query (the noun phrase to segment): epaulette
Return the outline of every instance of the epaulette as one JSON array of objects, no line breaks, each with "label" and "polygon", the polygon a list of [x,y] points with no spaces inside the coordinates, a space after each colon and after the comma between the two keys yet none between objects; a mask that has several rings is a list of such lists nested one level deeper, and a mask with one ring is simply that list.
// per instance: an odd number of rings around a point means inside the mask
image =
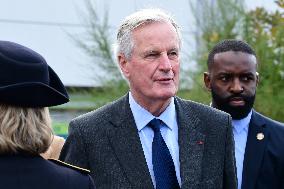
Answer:
[{"label": "epaulette", "polygon": [[53,158],[49,159],[48,160],[53,162],[59,165],[61,165],[75,170],[79,171],[84,174],[89,174],[90,172],[90,170],[86,169],[76,166],[72,165],[62,161],[55,159],[51,159]]}]

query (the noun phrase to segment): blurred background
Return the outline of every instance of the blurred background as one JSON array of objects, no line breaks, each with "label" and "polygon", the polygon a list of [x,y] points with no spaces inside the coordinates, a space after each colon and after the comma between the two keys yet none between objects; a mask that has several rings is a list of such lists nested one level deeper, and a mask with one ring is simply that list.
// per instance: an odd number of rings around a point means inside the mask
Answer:
[{"label": "blurred background", "polygon": [[256,51],[260,65],[259,69],[260,77],[255,108],[259,112],[284,123],[284,113],[283,109],[284,99],[284,0],[273,1],[267,0],[183,0],[176,1],[172,0],[159,1],[155,0],[107,0],[103,1],[95,0],[51,0],[47,1],[31,0],[11,0],[7,1],[1,0],[0,13],[0,40],[12,41],[27,46],[43,55],[49,64],[58,74],[67,88],[72,100],[67,104],[50,108],[53,121],[53,127],[56,134],[67,137],[68,124],[71,119],[79,115],[95,109],[125,94],[128,90],[127,84],[122,78],[116,65],[116,61],[112,51],[112,45],[115,41],[117,28],[124,17],[139,9],[146,8],[161,8],[171,13],[180,25],[183,37],[183,43],[181,59],[181,80],[179,96],[207,104],[210,104],[210,95],[205,89],[203,83],[203,73],[206,69],[206,61],[209,49],[220,40],[230,38],[235,38],[247,41]]}]

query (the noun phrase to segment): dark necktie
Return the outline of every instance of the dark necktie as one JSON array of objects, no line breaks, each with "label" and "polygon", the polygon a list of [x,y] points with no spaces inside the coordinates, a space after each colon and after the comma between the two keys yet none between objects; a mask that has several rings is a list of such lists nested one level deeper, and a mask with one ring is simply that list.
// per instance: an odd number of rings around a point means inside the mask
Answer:
[{"label": "dark necktie", "polygon": [[154,172],[154,174],[156,182],[156,189],[178,189],[180,188],[176,177],[175,167],[169,150],[160,132],[161,120],[154,118],[154,119],[150,121],[148,125],[152,128],[154,132],[154,136],[152,146],[152,160]]}]

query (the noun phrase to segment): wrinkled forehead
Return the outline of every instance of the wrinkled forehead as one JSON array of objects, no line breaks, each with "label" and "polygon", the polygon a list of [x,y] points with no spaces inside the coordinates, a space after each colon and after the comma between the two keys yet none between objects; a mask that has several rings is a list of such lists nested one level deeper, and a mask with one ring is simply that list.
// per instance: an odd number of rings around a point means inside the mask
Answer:
[{"label": "wrinkled forehead", "polygon": [[144,32],[142,33],[147,33],[151,34],[151,31],[149,31],[149,28],[159,28],[159,29],[161,32],[161,34],[166,31],[168,31],[173,32],[180,45],[181,42],[179,41],[181,40],[180,37],[181,37],[179,32],[175,26],[171,22],[165,21],[161,20],[163,21],[156,21],[146,22],[138,26],[133,30],[131,32],[131,36],[133,40],[134,33],[137,31]]},{"label": "wrinkled forehead", "polygon": [[157,48],[161,48],[165,47],[170,48],[180,49],[180,45],[178,36],[174,27],[170,23],[164,22],[153,22],[153,23],[145,25],[135,29],[132,34],[131,38],[133,43],[133,47],[137,47],[137,45],[141,46],[142,45],[145,47],[152,48],[156,47]]}]

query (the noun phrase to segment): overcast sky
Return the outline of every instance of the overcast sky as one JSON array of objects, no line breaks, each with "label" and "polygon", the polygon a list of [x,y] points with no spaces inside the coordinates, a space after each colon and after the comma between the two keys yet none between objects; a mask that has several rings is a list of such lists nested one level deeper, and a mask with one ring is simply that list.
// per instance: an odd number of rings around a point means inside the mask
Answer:
[{"label": "overcast sky", "polygon": [[[81,25],[83,21],[83,16],[79,16],[85,9],[83,0],[50,0],[46,1],[40,0],[0,0],[1,4],[0,9],[0,40],[7,40],[16,42],[29,47],[43,55],[51,67],[55,70],[66,85],[78,85],[89,86],[97,84],[91,75],[96,71],[85,65],[91,61],[74,43],[67,34],[78,35],[83,35],[85,30]],[[109,8],[109,20],[114,29],[112,38],[115,34],[115,30],[123,18],[136,10],[143,8],[156,7],[165,9],[173,14],[178,22],[181,26],[183,32],[190,33],[194,32],[194,26],[190,25],[192,17],[190,11],[188,0],[181,0],[177,1],[173,0],[119,0],[97,0],[96,3],[99,14],[103,13],[104,8]],[[247,0],[249,9],[258,6],[264,6],[271,11],[276,8],[275,4],[268,0]],[[189,37],[189,44],[191,42]]]}]

